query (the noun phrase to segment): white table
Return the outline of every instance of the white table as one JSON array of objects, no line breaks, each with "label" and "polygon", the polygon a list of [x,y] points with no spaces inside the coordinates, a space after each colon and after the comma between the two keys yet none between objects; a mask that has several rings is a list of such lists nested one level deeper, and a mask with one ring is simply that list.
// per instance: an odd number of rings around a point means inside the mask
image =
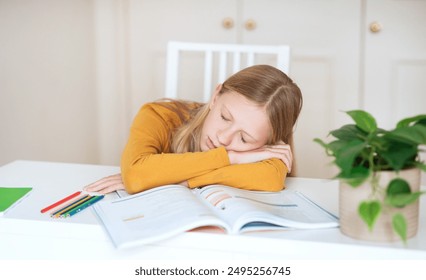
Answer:
[{"label": "white table", "polygon": [[[338,229],[279,231],[235,236],[209,233],[188,232],[162,242],[130,249],[116,250],[92,210],[86,210],[70,219],[51,219],[48,214],[41,214],[40,209],[78,190],[99,178],[119,172],[119,167],[30,161],[16,161],[0,167],[0,186],[14,186],[29,185],[34,188],[32,194],[0,219],[0,260],[17,260],[24,259],[47,260],[85,259],[92,260],[139,259],[157,259],[171,260],[194,259],[200,260],[249,259],[275,260],[280,259],[305,260],[310,259],[343,259],[350,260],[363,259],[413,259],[426,260],[426,217],[424,209],[426,201],[424,195],[421,200],[420,228],[416,237],[409,240],[406,247],[399,242],[382,244],[358,241],[342,235]],[[331,180],[296,178],[287,178],[288,189],[297,189],[334,214],[338,214],[338,196],[337,181]],[[110,194],[104,199],[114,199],[117,194]]]}]

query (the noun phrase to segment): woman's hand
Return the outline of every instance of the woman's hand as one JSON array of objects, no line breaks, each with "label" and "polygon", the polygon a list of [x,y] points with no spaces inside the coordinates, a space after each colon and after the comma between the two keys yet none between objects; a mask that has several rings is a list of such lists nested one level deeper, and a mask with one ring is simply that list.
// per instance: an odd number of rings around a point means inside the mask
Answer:
[{"label": "woman's hand", "polygon": [[122,181],[121,174],[116,174],[101,179],[85,187],[84,188],[85,191],[92,192],[98,192],[102,194],[105,194],[110,193],[117,190],[125,189],[124,185]]},{"label": "woman's hand", "polygon": [[228,151],[228,154],[231,164],[238,164],[258,162],[264,160],[273,158],[277,158],[283,161],[287,167],[289,172],[291,172],[292,163],[293,161],[293,157],[290,145],[281,142],[281,143],[274,145],[266,145],[257,149],[248,151],[241,152],[233,151]]}]

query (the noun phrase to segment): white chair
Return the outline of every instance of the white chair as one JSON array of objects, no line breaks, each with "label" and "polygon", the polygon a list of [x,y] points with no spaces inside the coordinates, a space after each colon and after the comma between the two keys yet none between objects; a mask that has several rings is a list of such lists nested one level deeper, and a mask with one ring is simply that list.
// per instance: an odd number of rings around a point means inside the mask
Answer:
[{"label": "white chair", "polygon": [[[209,99],[215,85],[223,82],[230,75],[244,68],[257,64],[269,64],[276,67],[286,73],[289,71],[290,51],[289,46],[283,45],[272,46],[262,45],[224,44],[197,43],[172,41],[168,43],[167,50],[166,79],[166,87],[165,98],[178,98],[178,87],[181,57],[183,52],[197,52],[204,55],[204,69],[192,69],[194,75],[203,71],[203,94],[202,101],[206,103]],[[268,63],[263,63],[260,62],[260,55],[268,55]],[[217,78],[216,83],[213,84],[213,77]],[[271,59],[276,62],[270,63]]]}]

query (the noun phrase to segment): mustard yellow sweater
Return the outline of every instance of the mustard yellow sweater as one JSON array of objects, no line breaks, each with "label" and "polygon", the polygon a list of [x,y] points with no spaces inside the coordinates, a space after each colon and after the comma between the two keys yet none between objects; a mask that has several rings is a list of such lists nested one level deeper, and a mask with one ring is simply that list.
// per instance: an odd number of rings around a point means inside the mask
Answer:
[{"label": "mustard yellow sweater", "polygon": [[231,165],[225,148],[221,147],[204,152],[194,152],[178,154],[170,152],[169,133],[182,124],[176,113],[158,103],[148,103],[141,108],[134,120],[131,128],[128,142],[122,155],[121,164],[122,179],[128,193],[135,193],[162,185],[173,184],[187,181],[190,188],[214,184],[221,184],[244,189],[268,191],[278,191],[284,189],[284,182],[287,172],[287,168],[281,160],[275,158],[255,163],[245,164],[235,164]]}]

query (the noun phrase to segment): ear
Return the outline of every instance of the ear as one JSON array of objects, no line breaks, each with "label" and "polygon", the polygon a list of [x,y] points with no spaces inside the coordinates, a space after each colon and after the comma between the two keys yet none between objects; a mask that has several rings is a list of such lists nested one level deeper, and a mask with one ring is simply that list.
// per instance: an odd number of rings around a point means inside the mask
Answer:
[{"label": "ear", "polygon": [[216,101],[222,88],[222,84],[218,84],[216,87],[214,92],[213,93],[209,103],[209,107],[211,110]]}]

